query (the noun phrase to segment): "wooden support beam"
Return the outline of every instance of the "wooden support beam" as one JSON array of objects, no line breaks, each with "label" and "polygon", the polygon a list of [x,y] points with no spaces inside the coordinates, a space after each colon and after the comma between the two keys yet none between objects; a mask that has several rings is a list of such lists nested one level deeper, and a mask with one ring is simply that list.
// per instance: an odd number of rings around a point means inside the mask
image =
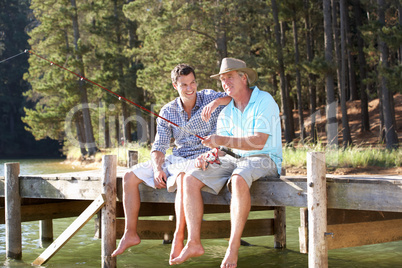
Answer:
[{"label": "wooden support beam", "polygon": [[138,151],[130,150],[128,150],[127,153],[127,167],[130,168],[138,163]]},{"label": "wooden support beam", "polygon": [[276,207],[274,210],[274,247],[277,248],[286,248],[286,208],[284,207]]},{"label": "wooden support beam", "polygon": [[[21,221],[23,222],[41,220],[53,219],[79,216],[92,202],[84,199],[83,201],[69,201],[53,203],[42,204],[28,205],[21,205]],[[5,223],[4,215],[4,208],[0,208],[0,224]]]},{"label": "wooden support beam", "polygon": [[[161,220],[139,220],[137,227],[137,231],[141,239],[155,239],[160,240],[164,239],[165,234],[173,235],[175,228],[175,221]],[[201,238],[203,239],[230,238],[230,220],[212,221],[203,221],[201,227]],[[242,236],[243,237],[266,236],[274,234],[274,219],[249,219],[246,223]],[[124,219],[117,219],[117,227],[116,231],[118,237],[122,237],[124,230]]]},{"label": "wooden support beam", "polygon": [[102,268],[112,268],[116,267],[116,257],[111,257],[112,252],[116,249],[116,201],[117,191],[116,186],[117,164],[117,157],[114,155],[105,155],[102,159],[102,193],[106,196],[105,205],[101,213],[101,223],[102,251],[101,257],[102,259]]},{"label": "wooden support beam", "polygon": [[398,212],[371,211],[352,210],[340,209],[327,209],[328,226],[329,225],[352,223],[366,222],[379,221],[397,219],[402,219],[402,213]]},{"label": "wooden support beam", "polygon": [[333,249],[351,247],[373,244],[375,244],[402,240],[402,219],[394,219],[390,220],[367,222],[343,224],[328,225],[328,232],[333,233],[333,236],[329,236],[327,240],[329,249]]},{"label": "wooden support beam", "polygon": [[309,268],[328,268],[328,249],[325,236],[327,225],[327,202],[326,179],[326,174],[325,153],[319,152],[307,152],[307,195],[308,213],[309,217],[308,219],[309,247],[308,264]]},{"label": "wooden support beam", "polygon": [[299,234],[299,247],[300,253],[308,253],[308,209],[306,208],[300,208],[300,227],[298,228]]},{"label": "wooden support beam", "polygon": [[4,163],[5,177],[5,209],[6,251],[6,257],[19,260],[22,258],[22,247],[21,224],[21,200],[19,188],[19,176],[20,168],[19,163]]},{"label": "wooden support beam", "polygon": [[48,261],[55,254],[79,231],[92,217],[95,214],[104,206],[105,202],[105,195],[101,195],[96,199],[95,199],[87,209],[67,228],[48,248],[31,264],[34,265],[41,265]]},{"label": "wooden support beam", "polygon": [[42,247],[48,243],[53,241],[53,223],[52,219],[47,219],[45,220],[40,220],[39,223],[39,236],[41,248]]},{"label": "wooden support beam", "polygon": [[[160,203],[142,202],[140,207],[139,216],[165,216],[174,215],[175,213],[174,207],[174,203]],[[204,214],[217,213],[230,213],[230,207],[227,205],[220,205],[204,204]],[[116,202],[116,217],[125,217],[122,202]],[[250,211],[272,211],[276,207],[258,206],[252,206]]]}]

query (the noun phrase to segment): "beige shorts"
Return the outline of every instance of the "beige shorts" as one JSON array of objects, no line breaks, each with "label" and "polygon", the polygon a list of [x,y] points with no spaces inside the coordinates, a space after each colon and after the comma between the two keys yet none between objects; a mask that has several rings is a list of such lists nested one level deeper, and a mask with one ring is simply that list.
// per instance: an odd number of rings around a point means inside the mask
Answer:
[{"label": "beige shorts", "polygon": [[230,186],[230,179],[232,175],[240,175],[245,180],[249,187],[251,187],[252,183],[262,177],[267,176],[278,176],[278,171],[276,165],[268,155],[255,155],[238,159],[236,159],[226,154],[224,157],[220,157],[221,165],[217,164],[210,164],[206,170],[198,169],[194,169],[188,172],[188,174],[193,176],[206,185],[201,190],[215,194],[218,194],[226,183]]},{"label": "beige shorts", "polygon": [[[185,158],[171,155],[168,155],[165,159],[165,161],[162,167],[163,171],[167,174],[167,190],[170,192],[174,192],[177,188],[176,179],[179,174],[183,172],[185,173],[190,170],[195,168],[195,159],[189,160]],[[149,161],[137,164],[132,168],[132,172],[147,185],[155,189],[154,174],[151,159]]]}]

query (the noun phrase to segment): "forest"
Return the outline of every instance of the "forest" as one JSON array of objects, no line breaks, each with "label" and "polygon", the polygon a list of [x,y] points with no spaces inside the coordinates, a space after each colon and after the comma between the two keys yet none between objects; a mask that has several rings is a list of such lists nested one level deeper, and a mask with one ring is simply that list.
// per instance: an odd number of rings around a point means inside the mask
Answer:
[{"label": "forest", "polygon": [[[377,143],[390,150],[400,148],[395,117],[395,107],[401,104],[394,101],[396,95],[402,93],[402,6],[401,0],[213,0],[1,0],[0,8],[0,157],[40,155],[52,156],[59,155],[72,146],[78,146],[82,155],[92,155],[99,150],[131,142],[152,143],[155,132],[155,117],[120,99],[80,77],[84,77],[152,111],[158,112],[163,105],[178,96],[171,84],[170,71],[179,63],[187,63],[195,67],[199,89],[210,88],[221,91],[222,87],[208,76],[218,72],[221,60],[226,57],[235,57],[243,60],[258,72],[259,78],[255,85],[273,96],[281,109],[284,146],[319,142],[338,148],[354,146],[348,119],[347,102],[358,100],[361,105],[360,132],[369,132],[372,124],[367,105],[372,99],[379,99],[380,132]],[[315,122],[319,107],[325,107],[325,140],[320,139]],[[338,109],[342,115],[337,117]]]}]

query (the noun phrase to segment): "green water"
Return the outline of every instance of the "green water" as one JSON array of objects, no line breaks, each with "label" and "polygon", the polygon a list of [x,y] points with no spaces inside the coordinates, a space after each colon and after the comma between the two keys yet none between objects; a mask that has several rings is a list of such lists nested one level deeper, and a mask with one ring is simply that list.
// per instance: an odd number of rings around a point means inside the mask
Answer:
[{"label": "green water", "polygon": [[[244,246],[240,248],[238,267],[271,267],[276,268],[299,267],[308,267],[308,256],[299,252],[298,238],[299,212],[298,208],[287,207],[287,249],[279,250],[273,248],[273,237],[261,237],[245,238],[243,239],[254,246]],[[339,268],[350,267],[374,268],[383,267],[402,267],[402,241],[352,248],[329,250],[329,267]],[[95,221],[91,220],[54,256],[42,267],[100,267],[101,241],[93,238]],[[168,262],[170,250],[170,245],[164,245],[158,240],[144,240],[140,245],[133,247],[117,258],[117,267],[169,267]],[[38,222],[24,222],[22,226],[22,236],[23,242],[22,261],[9,260],[5,259],[5,226],[0,224],[0,267],[31,267],[30,263],[36,259],[45,249],[40,247]],[[206,253],[202,256],[179,266],[180,267],[218,267],[226,251],[227,241],[223,239],[203,240]],[[60,160],[22,160],[21,165],[21,174],[55,173],[65,171],[77,171],[77,168],[72,169],[64,164],[59,164]],[[67,228],[74,218],[53,220],[55,238]],[[273,212],[252,212],[249,218],[260,218],[266,216],[271,217]],[[222,215],[207,215],[206,219],[228,218],[228,214]],[[4,160],[0,160],[0,176],[4,175],[3,166]]]}]

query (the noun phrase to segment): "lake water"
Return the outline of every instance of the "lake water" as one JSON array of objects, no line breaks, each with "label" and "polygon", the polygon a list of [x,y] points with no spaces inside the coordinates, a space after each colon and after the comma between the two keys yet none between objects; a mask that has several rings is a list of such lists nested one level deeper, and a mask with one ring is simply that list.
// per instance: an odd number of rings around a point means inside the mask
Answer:
[{"label": "lake water", "polygon": [[[299,253],[298,235],[299,217],[299,208],[287,207],[287,249],[279,250],[273,248],[273,237],[259,237],[245,238],[243,239],[254,246],[244,246],[240,248],[238,267],[270,267],[277,268],[300,267],[308,267],[308,255]],[[328,256],[330,268],[357,267],[367,268],[392,267],[402,267],[402,241],[344,249],[330,250]],[[94,232],[94,223],[93,218],[55,255],[42,267],[101,267],[100,255],[101,251],[101,241],[93,238]],[[142,267],[146,268],[161,267],[169,267],[168,262],[170,250],[170,245],[163,245],[161,240],[144,240],[140,245],[133,247],[117,258],[117,267]],[[0,267],[30,267],[32,262],[45,250],[40,247],[38,222],[23,222],[22,227],[22,242],[23,246],[22,253],[22,261],[9,260],[5,259],[5,224],[0,224]],[[201,256],[177,267],[218,267],[225,253],[228,241],[224,239],[210,239],[202,241],[207,253]],[[83,169],[60,163],[62,160],[20,160],[21,174],[39,174],[78,171]],[[59,235],[73,222],[74,218],[53,220],[54,238]],[[252,212],[250,218],[272,217],[272,212]],[[207,215],[208,219],[228,219],[228,214],[221,215]],[[0,177],[4,174],[4,162],[17,162],[18,161],[0,160]]]}]

